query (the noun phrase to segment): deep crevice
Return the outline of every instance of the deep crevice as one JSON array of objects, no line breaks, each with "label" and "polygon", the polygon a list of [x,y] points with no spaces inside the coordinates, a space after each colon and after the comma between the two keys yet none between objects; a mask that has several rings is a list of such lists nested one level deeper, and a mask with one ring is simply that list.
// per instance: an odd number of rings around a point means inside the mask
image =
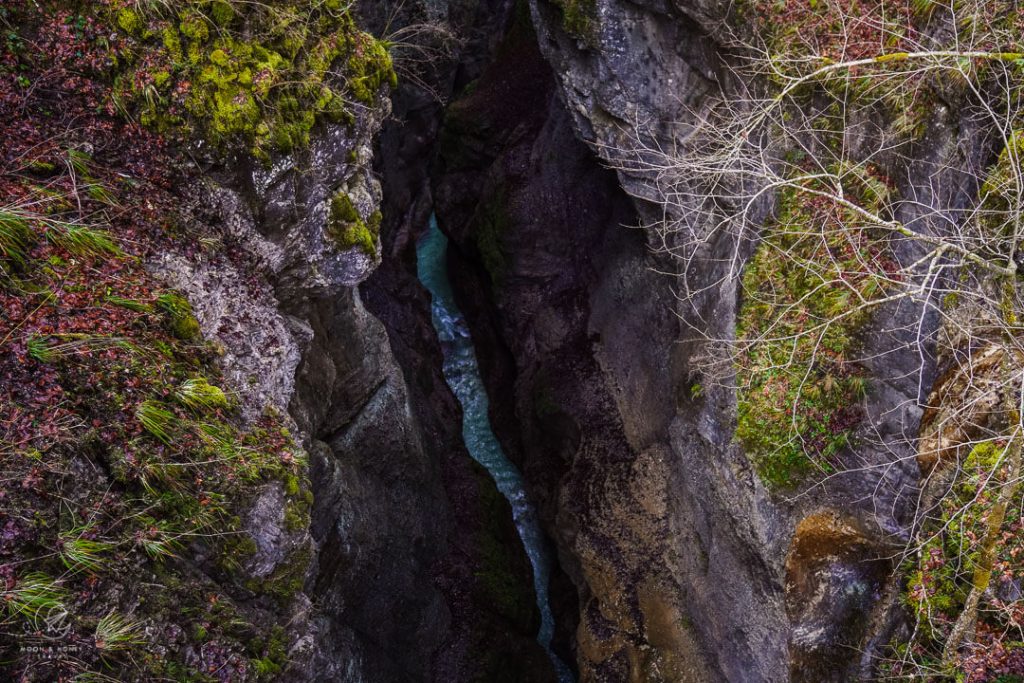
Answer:
[{"label": "deep crevice", "polygon": [[[405,377],[411,408],[425,438],[424,444],[440,464],[446,493],[454,516],[448,550],[433,568],[434,580],[448,599],[453,634],[441,649],[432,667],[436,680],[554,680],[552,668],[535,640],[539,621],[529,565],[514,526],[510,507],[498,493],[488,475],[471,460],[461,440],[462,411],[442,376],[442,353],[430,319],[430,297],[417,280],[415,242],[425,229],[432,204],[431,173],[446,109],[421,90],[405,85],[394,95],[394,117],[379,136],[375,167],[383,186],[382,264],[359,289],[368,310],[385,325],[392,351]],[[469,39],[456,63],[436,67],[435,77],[439,91],[456,91],[477,78],[491,60],[511,21],[512,1],[460,5],[450,18]],[[497,539],[506,566],[527,610],[503,608],[486,589],[486,546]],[[573,652],[564,634],[575,628],[575,587],[555,565],[551,590],[560,604],[572,605],[558,612],[568,614],[568,628],[559,628],[559,654],[574,666]],[[465,660],[482,659],[485,670],[469,672],[453,669]],[[484,651],[467,657],[476,648]]]}]

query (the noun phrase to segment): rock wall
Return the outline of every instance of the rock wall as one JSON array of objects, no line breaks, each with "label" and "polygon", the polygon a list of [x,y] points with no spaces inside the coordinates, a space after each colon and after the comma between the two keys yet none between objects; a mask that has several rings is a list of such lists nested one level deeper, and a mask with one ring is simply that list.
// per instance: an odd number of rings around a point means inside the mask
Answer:
[{"label": "rock wall", "polygon": [[471,92],[448,109],[436,185],[438,217],[459,248],[451,257],[457,288],[467,300],[465,310],[476,311],[474,337],[493,394],[498,435],[522,467],[578,595],[578,615],[566,614],[577,602],[564,586],[561,625],[579,623],[574,642],[583,680],[716,680],[689,622],[689,603],[700,599],[681,579],[692,571],[683,552],[691,537],[682,537],[672,513],[683,505],[666,436],[674,413],[672,343],[677,333],[668,283],[652,271],[643,233],[636,229],[636,212],[616,180],[574,136],[571,120],[556,92],[554,77],[539,53],[528,21],[500,48],[498,58]]},{"label": "rock wall", "polygon": [[[936,321],[907,301],[877,313],[866,336],[870,381],[861,449],[845,455],[850,471],[793,498],[768,492],[734,438],[737,397],[725,387],[692,388],[701,383],[698,334],[729,335],[737,313],[736,282],[728,280],[687,301],[677,296],[676,263],[657,252],[664,246],[656,232],[631,228],[675,219],[700,231],[705,214],[665,215],[648,175],[619,167],[617,153],[641,136],[668,150],[684,136],[704,98],[736,86],[728,70],[727,5],[715,2],[602,0],[590,2],[530,1],[535,37],[512,33],[492,66],[447,111],[434,192],[441,225],[458,246],[451,258],[458,291],[471,318],[499,436],[523,470],[578,597],[578,617],[561,616],[562,625],[579,621],[575,641],[582,680],[837,681],[870,676],[877,648],[891,637],[898,579],[886,557],[909,538],[920,475],[905,437],[920,422],[918,404],[935,376],[929,343]],[[941,107],[928,123],[928,132],[890,168],[903,196],[929,197],[938,205],[967,205],[971,199],[963,169],[978,168],[987,149],[969,115]],[[721,255],[734,246],[720,239],[698,254],[696,277],[705,284],[720,281]],[[576,21],[569,8],[588,13],[586,21]],[[908,345],[909,335],[921,335],[923,346]],[[966,159],[956,158],[955,148],[971,150]],[[917,258],[905,244],[900,259]],[[915,220],[908,202],[903,221]],[[577,601],[565,597],[564,613]]]}]

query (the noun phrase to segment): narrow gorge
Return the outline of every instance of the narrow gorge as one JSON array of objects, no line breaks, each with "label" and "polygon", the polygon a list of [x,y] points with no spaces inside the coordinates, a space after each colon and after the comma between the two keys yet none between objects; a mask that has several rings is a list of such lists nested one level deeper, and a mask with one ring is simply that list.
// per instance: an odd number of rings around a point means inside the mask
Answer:
[{"label": "narrow gorge", "polygon": [[560,683],[937,681],[1024,682],[1024,255],[1024,11],[1012,0],[302,0],[7,0],[0,4],[0,352],[0,679],[15,681],[278,681]]}]

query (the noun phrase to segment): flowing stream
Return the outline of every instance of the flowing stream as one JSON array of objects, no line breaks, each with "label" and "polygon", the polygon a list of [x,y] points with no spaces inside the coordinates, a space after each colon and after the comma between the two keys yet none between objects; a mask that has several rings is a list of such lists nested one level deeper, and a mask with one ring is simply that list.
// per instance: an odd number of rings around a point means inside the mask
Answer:
[{"label": "flowing stream", "polygon": [[548,585],[553,558],[546,539],[541,530],[535,509],[527,497],[521,472],[506,457],[491,428],[488,413],[488,399],[480,374],[468,326],[456,303],[447,272],[446,254],[448,239],[438,228],[435,218],[431,217],[429,230],[417,245],[419,279],[432,295],[432,320],[442,346],[444,355],[443,372],[446,380],[463,408],[463,438],[470,455],[487,469],[496,482],[497,487],[511,505],[516,526],[532,565],[537,603],[541,616],[541,625],[537,639],[552,661],[560,683],[573,683],[574,678],[569,668],[551,649],[554,621],[549,601]]}]

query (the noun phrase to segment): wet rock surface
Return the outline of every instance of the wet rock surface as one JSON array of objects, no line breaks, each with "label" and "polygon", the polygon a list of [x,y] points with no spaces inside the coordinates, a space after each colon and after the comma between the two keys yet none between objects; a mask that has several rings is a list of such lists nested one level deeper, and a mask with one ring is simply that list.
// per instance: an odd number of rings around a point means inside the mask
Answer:
[{"label": "wet rock surface", "polygon": [[838,663],[856,661],[858,645],[870,625],[870,617],[893,568],[885,548],[879,547],[872,530],[861,528],[856,519],[844,517],[834,511],[823,511],[804,518],[797,526],[786,562],[786,606],[792,629],[790,643],[791,681],[838,681],[847,679]]},{"label": "wet rock surface", "polygon": [[[383,323],[390,355],[399,372],[405,392],[403,418],[415,424],[421,460],[432,464],[430,478],[441,486],[440,501],[421,513],[436,525],[419,534],[419,563],[444,601],[439,620],[425,622],[420,632],[443,636],[431,645],[430,655],[408,653],[408,660],[418,662],[415,680],[537,680],[554,680],[551,666],[535,638],[539,622],[532,591],[532,572],[511,519],[511,511],[484,470],[471,459],[462,442],[460,408],[443,378],[441,350],[430,320],[430,298],[416,277],[415,241],[426,225],[431,206],[428,173],[444,106],[430,93],[406,83],[393,96],[395,115],[379,135],[374,163],[383,187],[382,263],[358,290],[370,313]],[[511,2],[467,2],[404,3],[399,14],[389,13],[382,3],[366,3],[361,9],[368,27],[379,29],[436,20],[449,21],[464,41],[450,60],[438,62],[425,72],[435,94],[444,93],[477,73],[505,29]],[[513,612],[502,610],[488,592],[489,566],[496,564],[508,572],[502,580],[520,590],[514,601],[524,608]],[[365,417],[365,424],[388,424],[396,418],[390,409]],[[408,508],[407,501],[394,499],[387,507],[395,515]],[[382,562],[402,564],[401,547],[383,552],[396,554]],[[410,475],[410,485],[424,480],[422,475]],[[395,614],[397,622],[410,620]]]}]

